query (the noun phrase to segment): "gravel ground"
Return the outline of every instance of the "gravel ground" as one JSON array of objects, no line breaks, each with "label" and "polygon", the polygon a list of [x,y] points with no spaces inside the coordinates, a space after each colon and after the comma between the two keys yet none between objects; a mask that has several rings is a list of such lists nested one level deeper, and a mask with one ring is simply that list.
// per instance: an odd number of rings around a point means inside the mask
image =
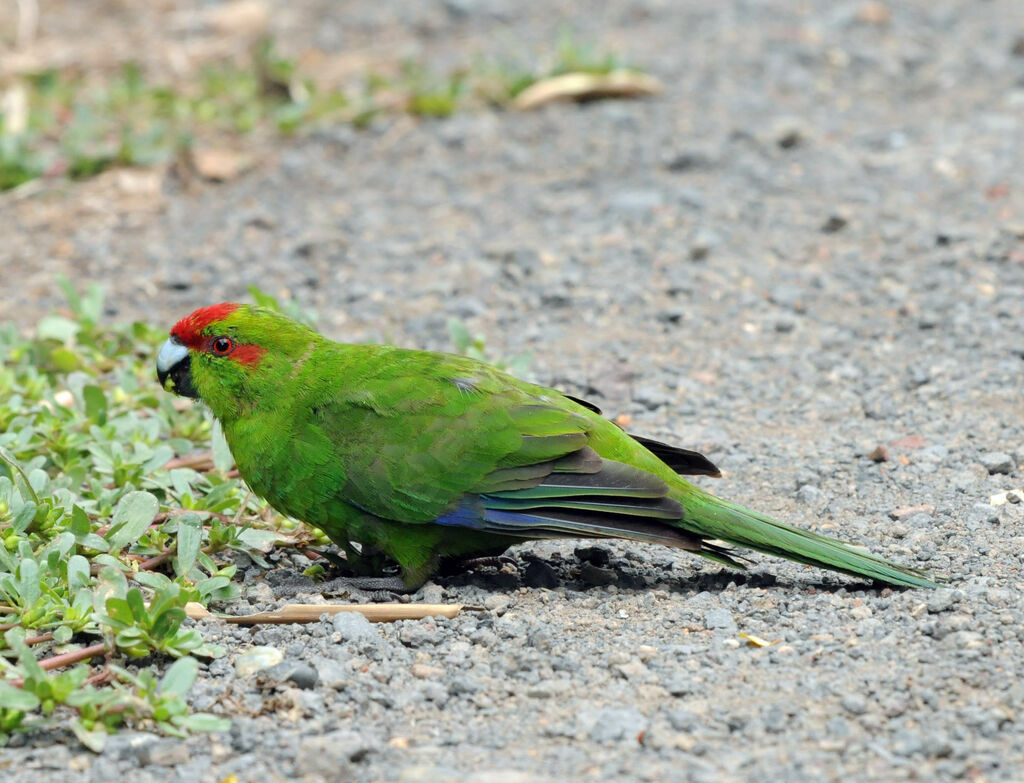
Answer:
[{"label": "gravel ground", "polygon": [[[5,780],[261,781],[341,779],[423,781],[658,780],[1024,780],[1023,504],[990,499],[1024,484],[1024,44],[1024,7],[1018,1],[897,3],[673,2],[617,0],[571,16],[581,38],[615,45],[666,83],[665,94],[652,100],[553,107],[527,115],[478,111],[438,122],[388,121],[365,133],[341,128],[280,147],[258,170],[228,184],[181,191],[174,182],[121,173],[4,202],[0,214],[0,267],[8,281],[23,274],[22,295],[0,300],[0,317],[28,325],[59,302],[52,275],[101,280],[112,291],[110,316],[174,320],[198,305],[245,296],[248,283],[291,296],[320,311],[322,330],[337,339],[447,348],[446,319],[462,317],[497,356],[532,350],[531,376],[633,417],[632,430],[705,450],[727,473],[713,491],[794,523],[830,532],[949,578],[948,587],[932,592],[869,589],[846,578],[764,557],[741,575],[677,552],[631,544],[532,543],[512,550],[519,567],[429,583],[414,599],[481,604],[486,610],[446,620],[370,625],[351,615],[305,627],[203,628],[231,654],[210,664],[191,695],[196,708],[233,715],[231,733],[179,741],[125,732],[94,756],[65,736],[34,736],[0,753]],[[282,41],[339,49],[372,41],[446,62],[464,60],[503,41],[552,41],[573,3],[357,1],[340,16],[308,1],[272,17]],[[248,570],[242,611],[315,596],[301,557],[285,555],[271,574]],[[254,675],[238,675],[236,659],[256,645],[276,648],[283,663]],[[781,642],[766,649],[748,646],[741,632]],[[868,458],[881,445],[888,461]]]}]

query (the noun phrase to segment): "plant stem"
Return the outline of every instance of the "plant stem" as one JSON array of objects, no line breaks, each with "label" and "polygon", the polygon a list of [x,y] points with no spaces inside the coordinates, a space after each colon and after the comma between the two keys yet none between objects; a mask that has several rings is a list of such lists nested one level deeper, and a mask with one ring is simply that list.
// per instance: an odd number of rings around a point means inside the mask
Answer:
[{"label": "plant stem", "polygon": [[50,657],[39,661],[39,665],[45,670],[51,670],[89,659],[96,656],[106,653],[108,650],[106,643],[101,642],[70,652]]}]

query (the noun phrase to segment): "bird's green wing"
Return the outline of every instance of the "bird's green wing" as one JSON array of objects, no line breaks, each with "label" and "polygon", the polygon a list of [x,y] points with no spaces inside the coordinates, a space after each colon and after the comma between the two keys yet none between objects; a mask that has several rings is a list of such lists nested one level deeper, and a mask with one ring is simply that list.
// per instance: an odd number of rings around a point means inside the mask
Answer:
[{"label": "bird's green wing", "polygon": [[624,537],[698,549],[695,539],[663,523],[682,518],[682,506],[670,497],[667,482],[650,472],[615,460],[604,459],[588,446],[592,430],[602,420],[586,408],[552,390],[522,382],[476,361],[448,355],[396,351],[360,380],[358,390],[339,392],[329,404],[317,406],[315,423],[335,446],[335,456],[344,466],[346,477],[339,494],[349,503],[382,519],[408,523],[431,523],[523,538],[574,536]]}]

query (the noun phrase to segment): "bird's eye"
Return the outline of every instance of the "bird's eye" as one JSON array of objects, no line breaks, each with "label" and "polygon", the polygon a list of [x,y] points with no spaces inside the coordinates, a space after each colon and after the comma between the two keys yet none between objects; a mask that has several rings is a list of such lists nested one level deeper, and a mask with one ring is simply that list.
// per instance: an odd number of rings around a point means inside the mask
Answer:
[{"label": "bird's eye", "polygon": [[211,345],[212,353],[219,356],[225,356],[231,353],[235,346],[234,342],[230,338],[223,336],[213,338]]}]

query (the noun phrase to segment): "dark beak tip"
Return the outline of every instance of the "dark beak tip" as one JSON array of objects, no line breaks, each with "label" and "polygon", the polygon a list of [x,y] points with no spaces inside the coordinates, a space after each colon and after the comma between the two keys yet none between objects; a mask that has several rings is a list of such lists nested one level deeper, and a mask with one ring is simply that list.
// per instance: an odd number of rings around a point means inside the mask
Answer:
[{"label": "dark beak tip", "polygon": [[186,357],[166,370],[157,369],[157,378],[162,388],[177,395],[192,398],[198,398],[198,394],[192,382],[190,358]]}]

